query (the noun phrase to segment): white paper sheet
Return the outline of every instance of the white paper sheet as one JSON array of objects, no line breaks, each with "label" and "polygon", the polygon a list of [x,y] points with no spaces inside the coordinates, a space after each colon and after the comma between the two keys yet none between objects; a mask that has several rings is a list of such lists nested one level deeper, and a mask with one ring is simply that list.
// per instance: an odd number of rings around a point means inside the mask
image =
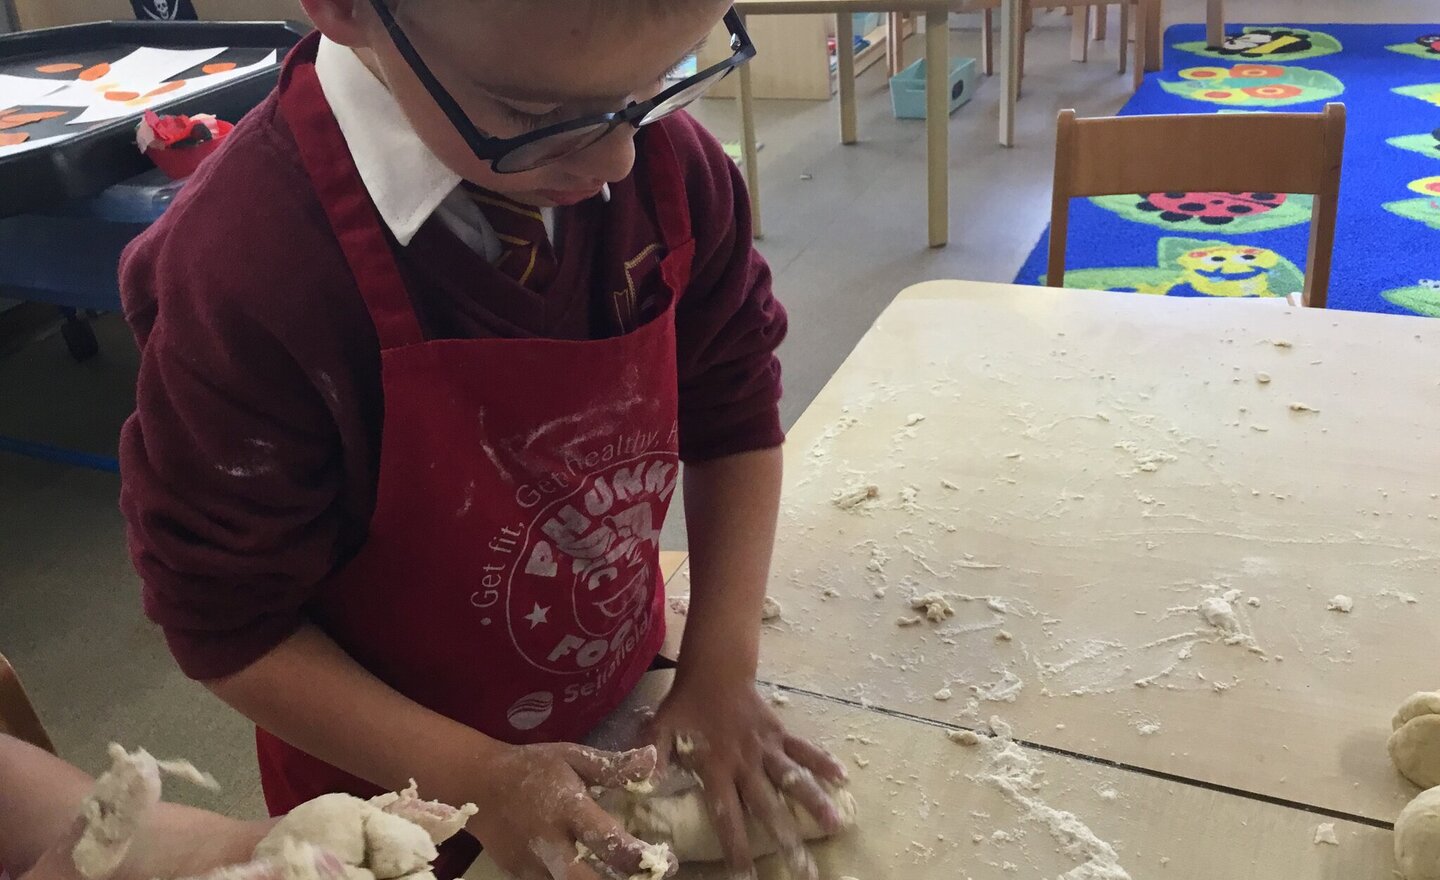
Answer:
[{"label": "white paper sheet", "polygon": [[[128,91],[144,94],[157,87],[167,78],[207,61],[225,51],[224,47],[184,50],[165,49],[142,47],[114,62],[106,75],[92,81],[70,81],[63,88],[48,96],[46,100],[66,106],[95,107],[107,104],[117,109],[123,107],[123,103],[106,100],[104,96],[107,92]],[[97,118],[114,118],[134,111],[121,111]]]},{"label": "white paper sheet", "polygon": [[61,88],[65,83],[49,80],[0,74],[0,110],[15,107],[42,103],[42,99]]},{"label": "white paper sheet", "polygon": [[[183,87],[146,99],[118,102],[105,99],[102,93],[88,105],[86,110],[68,123],[74,126],[139,114],[146,110],[184,97],[275,64],[278,56],[273,51],[259,62],[225,72],[205,75],[188,79]],[[160,80],[149,83],[134,83],[124,86],[125,90],[138,92],[143,95],[162,84]],[[183,70],[192,64],[178,70]]]},{"label": "white paper sheet", "polygon": [[28,140],[19,144],[8,146],[0,146],[0,158],[4,158],[52,143],[65,140],[72,136],[70,133],[46,138]]}]

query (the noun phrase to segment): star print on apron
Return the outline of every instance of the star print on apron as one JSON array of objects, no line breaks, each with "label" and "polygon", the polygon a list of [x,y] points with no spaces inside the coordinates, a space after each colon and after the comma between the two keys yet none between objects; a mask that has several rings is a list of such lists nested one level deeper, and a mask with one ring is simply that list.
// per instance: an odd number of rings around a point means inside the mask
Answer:
[{"label": "star print on apron", "polygon": [[[641,678],[664,640],[663,593],[658,564],[658,534],[679,478],[674,303],[688,283],[694,249],[683,180],[669,140],[658,126],[639,139],[644,182],[662,235],[664,258],[639,293],[643,326],[613,338],[577,341],[538,338],[426,340],[380,221],[314,75],[314,39],[298,46],[282,77],[280,107],[377,329],[381,350],[384,415],[377,503],[366,544],[320,591],[306,611],[319,626],[366,669],[421,705],[512,744],[579,739],[615,707]],[[257,734],[265,799],[274,814],[332,790],[371,795],[379,790],[259,730]]]}]

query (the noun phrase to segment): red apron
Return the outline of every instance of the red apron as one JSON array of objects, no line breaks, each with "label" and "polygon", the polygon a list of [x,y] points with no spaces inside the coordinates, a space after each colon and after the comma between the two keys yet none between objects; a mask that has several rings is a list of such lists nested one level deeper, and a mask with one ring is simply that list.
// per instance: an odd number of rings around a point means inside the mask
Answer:
[{"label": "red apron", "polygon": [[[694,246],[680,167],[664,132],[657,126],[640,139],[644,177],[666,252],[652,283],[639,293],[656,317],[624,336],[586,341],[519,339],[426,340],[387,236],[321,91],[313,66],[313,45],[301,45],[281,78],[280,107],[373,320],[381,348],[384,415],[377,502],[366,544],[321,590],[307,610],[314,621],[365,668],[417,703],[512,744],[579,739],[633,690],[664,638],[663,594],[658,565],[658,535],[678,478],[674,303],[689,281]],[[275,815],[328,791],[373,794],[377,789],[259,730],[256,736],[267,805]]]}]

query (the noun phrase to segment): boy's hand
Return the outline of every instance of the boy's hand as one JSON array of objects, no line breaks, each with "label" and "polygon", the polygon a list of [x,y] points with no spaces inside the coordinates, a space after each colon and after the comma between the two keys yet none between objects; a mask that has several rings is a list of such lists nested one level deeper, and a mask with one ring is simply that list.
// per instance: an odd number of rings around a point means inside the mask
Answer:
[{"label": "boy's hand", "polygon": [[653,747],[621,753],[605,752],[570,743],[507,746],[498,759],[483,767],[475,798],[482,808],[468,826],[503,873],[521,880],[599,880],[596,870],[577,856],[576,842],[583,844],[598,860],[623,877],[638,873],[645,844],[628,834],[617,820],[604,811],[589,795],[589,786],[615,787],[648,779],[656,770],[657,754]]},{"label": "boy's hand", "polygon": [[828,833],[840,830],[843,822],[832,801],[815,777],[838,785],[847,778],[843,765],[819,746],[788,733],[777,716],[758,694],[752,681],[699,676],[677,683],[658,710],[650,733],[660,752],[662,767],[672,760],[695,773],[702,781],[711,819],[727,855],[727,863],[738,878],[753,875],[753,861],[745,828],[745,812],[773,832],[794,878],[813,880],[817,871],[790,812],[781,800],[782,792],[800,803]]}]

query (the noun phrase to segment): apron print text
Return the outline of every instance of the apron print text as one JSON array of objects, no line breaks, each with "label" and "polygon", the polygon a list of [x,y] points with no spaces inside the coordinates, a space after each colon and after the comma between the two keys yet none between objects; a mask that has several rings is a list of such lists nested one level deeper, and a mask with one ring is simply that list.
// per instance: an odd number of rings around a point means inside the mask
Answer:
[{"label": "apron print text", "polygon": [[[660,529],[680,473],[675,448],[678,428],[672,426],[668,436],[659,431],[637,431],[564,453],[561,468],[516,488],[515,502],[530,518],[500,528],[487,544],[490,557],[482,567],[481,589],[470,596],[470,604],[481,611],[502,607],[517,654],[537,670],[580,678],[565,686],[559,700],[569,703],[595,696],[624,665],[650,630]],[[509,720],[519,730],[537,726],[551,714],[557,695],[543,691],[526,695],[510,709]]]}]

